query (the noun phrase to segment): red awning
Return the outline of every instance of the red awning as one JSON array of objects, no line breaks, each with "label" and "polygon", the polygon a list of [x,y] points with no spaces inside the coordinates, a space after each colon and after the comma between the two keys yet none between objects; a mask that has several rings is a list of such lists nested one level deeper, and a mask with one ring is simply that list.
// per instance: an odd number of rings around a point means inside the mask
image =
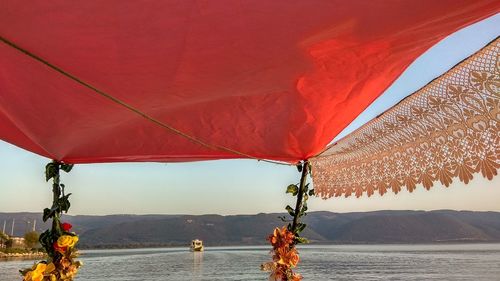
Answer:
[{"label": "red awning", "polygon": [[183,161],[234,158],[260,158],[293,162],[311,157],[323,150],[328,143],[395,80],[413,60],[448,34],[500,11],[498,0],[438,0],[402,1],[398,0],[250,1],[29,1],[2,0],[0,8],[0,139],[47,157],[72,163],[135,161]]}]

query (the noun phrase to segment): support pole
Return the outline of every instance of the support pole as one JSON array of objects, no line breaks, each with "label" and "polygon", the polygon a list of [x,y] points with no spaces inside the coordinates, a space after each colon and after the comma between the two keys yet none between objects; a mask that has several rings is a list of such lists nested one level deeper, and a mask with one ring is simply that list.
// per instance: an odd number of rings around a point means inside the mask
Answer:
[{"label": "support pole", "polygon": [[[55,169],[53,179],[53,189],[52,187],[53,195],[53,205],[56,205],[58,200],[61,195],[60,176],[60,163],[54,160],[53,159],[53,163],[55,163],[54,168]],[[60,213],[56,211],[52,219],[52,231],[56,233],[61,233],[60,224]]]},{"label": "support pole", "polygon": [[299,261],[299,256],[296,247],[299,244],[306,243],[309,241],[300,234],[307,225],[299,221],[300,218],[306,215],[308,196],[315,194],[313,189],[309,190],[309,184],[307,184],[307,177],[310,171],[309,161],[305,160],[297,166],[301,176],[299,184],[291,184],[287,186],[286,193],[290,193],[298,198],[296,198],[295,210],[288,204],[285,209],[293,219],[291,223],[285,216],[279,218],[284,222],[289,223],[282,228],[275,228],[274,232],[269,236],[268,240],[273,247],[272,253],[273,255],[273,261],[261,265],[262,270],[271,272],[269,280],[278,280],[283,281],[302,280],[301,275],[293,272],[293,268],[296,267]]},{"label": "support pole", "polygon": [[[70,203],[68,199],[71,193],[65,195],[65,185],[60,182],[60,170],[69,173],[74,165],[62,163],[54,160],[45,166],[45,177],[46,181],[53,180],[52,188],[53,194],[53,199],[52,206],[43,210],[42,221],[46,222],[52,218],[52,227],[39,235],[39,243],[45,250],[47,254],[47,260],[39,262],[33,266],[19,271],[25,280],[41,280],[38,276],[44,280],[61,280],[70,281],[74,280],[77,270],[82,264],[74,258],[78,255],[75,247],[79,237],[73,232],[69,232],[72,226],[68,223],[60,224],[61,213],[68,212],[70,207]],[[36,229],[36,220],[33,220],[33,227],[34,232]],[[39,265],[44,265],[40,274]]]},{"label": "support pole", "polygon": [[297,199],[295,208],[294,217],[291,229],[292,232],[295,232],[296,228],[297,228],[299,215],[302,208],[303,202],[303,198],[304,194],[306,191],[305,187],[307,178],[307,174],[309,173],[309,164],[307,160],[302,162],[302,172],[300,181],[299,190],[297,195]]}]

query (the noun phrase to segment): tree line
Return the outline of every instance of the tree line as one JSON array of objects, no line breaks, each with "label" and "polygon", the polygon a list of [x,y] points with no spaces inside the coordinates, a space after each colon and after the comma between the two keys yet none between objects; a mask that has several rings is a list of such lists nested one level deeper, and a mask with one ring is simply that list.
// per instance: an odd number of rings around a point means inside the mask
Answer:
[{"label": "tree line", "polygon": [[[27,248],[34,248],[38,245],[39,235],[36,231],[29,231],[31,232],[26,232],[23,237],[24,239],[22,247]],[[19,245],[15,245],[13,237],[11,237],[5,233],[1,231],[0,232],[0,249],[5,248],[12,248]]]}]

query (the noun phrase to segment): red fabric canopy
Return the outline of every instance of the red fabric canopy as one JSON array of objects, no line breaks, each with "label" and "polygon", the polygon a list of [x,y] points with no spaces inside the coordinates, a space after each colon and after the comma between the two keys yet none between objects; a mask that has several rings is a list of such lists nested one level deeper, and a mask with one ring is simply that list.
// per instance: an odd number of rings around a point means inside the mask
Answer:
[{"label": "red fabric canopy", "polygon": [[[252,157],[293,162],[315,156],[344,128],[397,78],[409,64],[431,46],[452,32],[500,11],[499,0],[431,0],[409,1],[392,0],[258,1],[33,1],[1,0],[0,8],[0,138],[35,153],[71,163],[134,161],[181,161]],[[21,51],[26,51],[65,73],[61,73]],[[88,85],[72,80],[70,75]],[[129,109],[118,101],[129,104]],[[180,130],[175,132],[165,126]]]}]

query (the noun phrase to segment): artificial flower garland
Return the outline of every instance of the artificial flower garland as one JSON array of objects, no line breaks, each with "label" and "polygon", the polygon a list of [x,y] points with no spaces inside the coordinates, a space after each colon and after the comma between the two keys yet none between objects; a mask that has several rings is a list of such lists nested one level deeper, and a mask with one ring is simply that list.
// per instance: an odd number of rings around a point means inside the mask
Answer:
[{"label": "artificial flower garland", "polygon": [[272,254],[273,262],[268,262],[262,265],[262,270],[271,272],[268,280],[277,281],[298,281],[302,280],[302,275],[293,272],[292,268],[296,267],[300,259],[294,243],[295,239],[295,235],[285,227],[280,228],[275,228],[274,232],[267,238],[273,247]]},{"label": "artificial flower garland", "polygon": [[68,172],[72,169],[73,165],[64,164],[56,161],[53,161],[46,166],[46,181],[53,179],[53,188],[54,198],[52,207],[44,209],[43,221],[47,221],[50,217],[52,220],[52,228],[41,234],[39,239],[40,243],[47,253],[48,257],[47,261],[42,261],[34,264],[34,266],[20,271],[23,277],[23,281],[72,281],[82,264],[80,261],[75,260],[78,254],[75,247],[79,239],[75,232],[71,232],[72,225],[68,223],[60,223],[60,213],[68,211],[70,204],[68,199],[71,194],[64,195],[64,184],[60,184],[60,180],[59,171],[62,170]]},{"label": "artificial flower garland", "polygon": [[281,228],[275,228],[273,232],[267,239],[271,244],[273,248],[271,251],[272,257],[272,261],[261,265],[261,270],[270,272],[269,281],[300,281],[303,277],[299,274],[293,272],[293,268],[295,268],[300,260],[296,245],[302,243],[308,243],[308,240],[299,235],[305,229],[306,224],[299,222],[299,218],[307,215],[307,201],[310,196],[314,195],[314,189],[309,189],[309,184],[305,184],[307,176],[310,172],[310,165],[306,160],[302,165],[298,166],[298,171],[302,173],[301,179],[299,184],[292,184],[287,187],[286,193],[290,193],[294,196],[298,196],[295,209],[290,206],[285,207],[289,214],[293,219],[291,222],[284,217],[280,217],[282,221],[289,221],[289,223]]}]

